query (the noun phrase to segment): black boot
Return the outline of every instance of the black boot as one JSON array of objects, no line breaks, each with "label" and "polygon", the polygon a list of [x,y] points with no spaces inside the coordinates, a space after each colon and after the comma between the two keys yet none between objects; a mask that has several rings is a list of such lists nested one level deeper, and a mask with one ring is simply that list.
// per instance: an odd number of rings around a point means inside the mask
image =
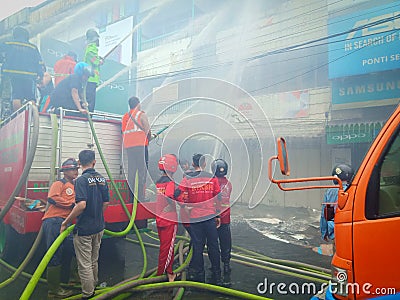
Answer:
[{"label": "black boot", "polygon": [[219,269],[212,269],[211,274],[210,283],[212,284],[221,286],[222,285],[221,274],[221,270]]},{"label": "black boot", "polygon": [[230,287],[231,285],[231,270],[229,262],[228,263],[224,263],[223,270],[223,281],[222,285],[225,287]]},{"label": "black boot", "polygon": [[191,269],[189,269],[188,274],[188,280],[193,281],[204,283],[205,281],[205,271],[198,271]]},{"label": "black boot", "polygon": [[230,264],[229,262],[225,263],[224,264],[223,270],[225,276],[225,274],[229,274],[231,273],[231,269]]}]

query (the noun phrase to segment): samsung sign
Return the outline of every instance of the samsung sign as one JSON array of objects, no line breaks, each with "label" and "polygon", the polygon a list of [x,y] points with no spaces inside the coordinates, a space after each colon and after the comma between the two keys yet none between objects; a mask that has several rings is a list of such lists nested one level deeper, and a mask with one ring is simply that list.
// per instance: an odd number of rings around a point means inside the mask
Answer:
[{"label": "samsung sign", "polygon": [[400,68],[400,2],[394,2],[386,5],[348,15],[335,18],[329,19],[328,30],[330,36],[337,35],[329,40],[329,78],[335,78],[377,72]]},{"label": "samsung sign", "polygon": [[385,72],[378,74],[373,74],[361,76],[358,76],[332,80],[332,103],[335,108],[347,108],[364,107],[369,106],[368,101],[372,105],[389,105],[397,103],[400,96],[400,71],[394,72]]}]

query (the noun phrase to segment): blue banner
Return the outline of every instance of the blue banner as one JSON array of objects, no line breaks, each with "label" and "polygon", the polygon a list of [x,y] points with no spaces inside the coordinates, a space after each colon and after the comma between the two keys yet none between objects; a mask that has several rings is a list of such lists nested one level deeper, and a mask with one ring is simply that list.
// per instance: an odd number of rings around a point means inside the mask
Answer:
[{"label": "blue banner", "polygon": [[[384,73],[360,76],[352,78],[348,78],[341,80],[332,80],[332,104],[335,105],[347,104],[351,103],[360,102],[395,99],[397,102],[400,97],[400,72],[388,72]],[[360,103],[363,107],[366,104]]]},{"label": "blue banner", "polygon": [[352,14],[329,19],[328,30],[329,36],[335,36],[329,39],[329,78],[336,78],[389,70],[400,68],[400,2],[393,2],[393,3],[362,11]]}]

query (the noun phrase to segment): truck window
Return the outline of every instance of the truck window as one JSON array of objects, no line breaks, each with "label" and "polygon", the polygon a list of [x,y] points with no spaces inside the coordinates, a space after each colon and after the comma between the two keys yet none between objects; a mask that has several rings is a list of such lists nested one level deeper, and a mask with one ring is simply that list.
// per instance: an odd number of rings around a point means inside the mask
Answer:
[{"label": "truck window", "polygon": [[389,148],[380,162],[379,169],[380,170],[379,175],[378,210],[377,217],[391,216],[400,215],[400,128],[398,128],[397,133]]}]

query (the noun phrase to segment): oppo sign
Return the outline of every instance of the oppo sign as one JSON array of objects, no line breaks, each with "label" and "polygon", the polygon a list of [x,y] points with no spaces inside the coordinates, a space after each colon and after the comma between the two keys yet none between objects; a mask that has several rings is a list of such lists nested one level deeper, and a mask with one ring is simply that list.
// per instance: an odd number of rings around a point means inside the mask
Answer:
[{"label": "oppo sign", "polygon": [[347,133],[333,132],[327,134],[327,144],[339,144],[356,143],[360,143],[369,142],[373,139],[372,138],[371,134],[369,132],[351,133]]},{"label": "oppo sign", "polygon": [[360,133],[358,134],[354,133],[352,134],[346,134],[331,136],[331,139],[334,140],[342,141],[349,140],[349,141],[353,139],[362,139],[367,137],[368,136],[364,133]]}]

